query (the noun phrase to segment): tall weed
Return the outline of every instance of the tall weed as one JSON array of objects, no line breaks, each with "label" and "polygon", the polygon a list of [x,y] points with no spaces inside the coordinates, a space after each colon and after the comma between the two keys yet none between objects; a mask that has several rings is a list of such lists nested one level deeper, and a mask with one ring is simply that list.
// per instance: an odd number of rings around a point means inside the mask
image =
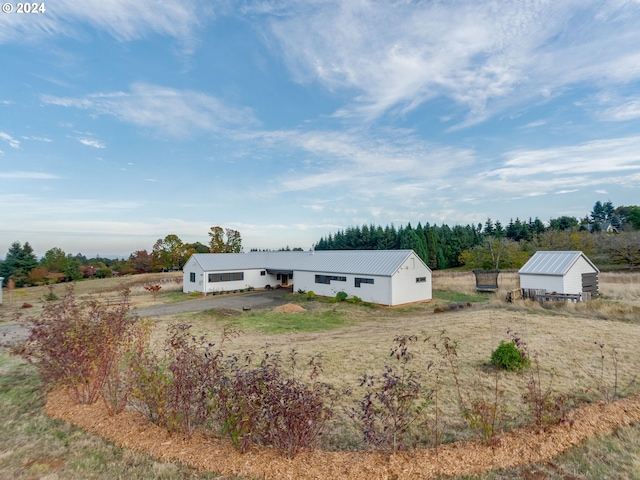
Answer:
[{"label": "tall weed", "polygon": [[[380,376],[366,375],[362,377],[360,386],[366,388],[366,393],[362,399],[357,402],[357,407],[349,410],[349,414],[361,427],[365,443],[373,448],[394,451],[415,447],[428,430],[426,410],[432,399],[432,391],[426,389],[422,383],[422,375],[408,367],[414,356],[409,350],[409,345],[417,340],[417,336],[399,336],[394,339],[395,345],[390,352],[390,357],[397,361],[395,366],[386,365],[384,371]],[[432,365],[428,365],[427,371],[431,371]]]}]

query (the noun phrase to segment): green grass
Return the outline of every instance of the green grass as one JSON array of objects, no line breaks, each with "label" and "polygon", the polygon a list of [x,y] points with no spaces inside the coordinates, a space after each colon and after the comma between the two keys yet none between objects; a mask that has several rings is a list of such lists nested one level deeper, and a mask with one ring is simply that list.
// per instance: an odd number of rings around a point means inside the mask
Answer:
[{"label": "green grass", "polygon": [[197,296],[186,294],[181,291],[172,291],[174,292],[160,293],[157,298],[163,302],[161,303],[178,303],[186,301],[193,300],[201,298],[200,296]]},{"label": "green grass", "polygon": [[227,311],[209,310],[200,315],[205,315],[219,322],[223,325],[228,325],[243,331],[251,331],[274,334],[300,332],[317,332],[336,329],[352,324],[347,312],[335,309],[320,311],[309,311],[294,313],[278,313],[270,311],[231,314]]},{"label": "green grass", "polygon": [[434,300],[443,300],[451,302],[473,302],[471,303],[484,302],[489,300],[495,295],[492,293],[488,293],[466,294],[453,291],[445,290],[433,290],[433,296]]},{"label": "green grass", "polygon": [[213,474],[201,473],[177,463],[163,462],[147,456],[119,448],[100,438],[86,433],[66,423],[49,418],[42,409],[45,401],[41,383],[35,368],[0,350],[0,417],[2,421],[2,433],[0,437],[0,478],[13,479],[53,478],[74,480],[95,479],[101,480],[122,479],[153,479],[176,480],[190,478],[231,480],[231,478]]}]

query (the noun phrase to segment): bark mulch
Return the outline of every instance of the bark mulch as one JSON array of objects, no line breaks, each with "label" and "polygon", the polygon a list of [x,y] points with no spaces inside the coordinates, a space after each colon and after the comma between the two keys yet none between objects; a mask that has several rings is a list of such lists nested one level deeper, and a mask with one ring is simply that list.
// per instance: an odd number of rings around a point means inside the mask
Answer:
[{"label": "bark mulch", "polygon": [[286,459],[273,448],[256,447],[244,454],[239,453],[228,441],[212,434],[197,432],[189,438],[169,434],[163,429],[152,424],[139,412],[127,411],[110,417],[103,404],[79,405],[65,392],[57,391],[49,394],[45,410],[51,417],[64,420],[92,433],[112,441],[117,445],[148,454],[163,460],[181,462],[195,468],[221,474],[263,479],[347,479],[358,480],[389,479],[405,480],[434,478],[438,475],[471,475],[494,469],[548,461],[588,438],[601,434],[610,434],[618,427],[640,421],[640,394],[611,403],[594,403],[573,411],[569,422],[551,427],[541,432],[530,426],[517,429],[503,434],[495,446],[488,446],[476,441],[461,442],[440,446],[437,456],[433,449],[422,449],[394,454],[368,451],[356,452],[329,452],[317,450],[302,453],[293,459]]},{"label": "bark mulch", "polygon": [[306,309],[305,309],[299,305],[290,303],[287,303],[287,304],[280,306],[274,308],[273,311],[277,313],[293,313],[306,312]]}]

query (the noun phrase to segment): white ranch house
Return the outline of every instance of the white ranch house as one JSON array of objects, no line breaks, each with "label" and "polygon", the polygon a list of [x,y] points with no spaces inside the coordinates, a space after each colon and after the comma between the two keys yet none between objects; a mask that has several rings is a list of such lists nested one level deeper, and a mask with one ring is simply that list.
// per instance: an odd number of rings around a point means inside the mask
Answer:
[{"label": "white ranch house", "polygon": [[519,271],[520,279],[520,288],[525,289],[535,289],[544,290],[548,293],[554,293],[568,295],[580,295],[584,292],[590,292],[593,299],[598,297],[598,280],[599,270],[587,256],[582,251],[538,251],[532,257]]},{"label": "white ranch house", "polygon": [[431,269],[411,250],[333,250],[329,251],[287,252],[261,252],[217,254],[193,254],[183,268],[183,289],[184,293],[197,292],[211,294],[252,288],[259,289],[280,286],[290,287],[296,290],[313,291],[316,295],[333,297],[342,290],[350,296],[359,296],[363,301],[392,306],[432,299],[432,286]]}]

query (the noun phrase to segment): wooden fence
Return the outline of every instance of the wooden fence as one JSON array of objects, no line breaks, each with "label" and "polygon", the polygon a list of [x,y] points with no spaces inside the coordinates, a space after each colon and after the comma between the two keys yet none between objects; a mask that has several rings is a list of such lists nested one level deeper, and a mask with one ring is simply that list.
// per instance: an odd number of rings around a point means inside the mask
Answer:
[{"label": "wooden fence", "polygon": [[516,289],[507,292],[506,301],[510,303],[518,299],[530,299],[540,303],[550,301],[569,301],[576,302],[589,301],[593,298],[590,292],[583,292],[579,294],[566,294],[548,293],[543,289]]}]

